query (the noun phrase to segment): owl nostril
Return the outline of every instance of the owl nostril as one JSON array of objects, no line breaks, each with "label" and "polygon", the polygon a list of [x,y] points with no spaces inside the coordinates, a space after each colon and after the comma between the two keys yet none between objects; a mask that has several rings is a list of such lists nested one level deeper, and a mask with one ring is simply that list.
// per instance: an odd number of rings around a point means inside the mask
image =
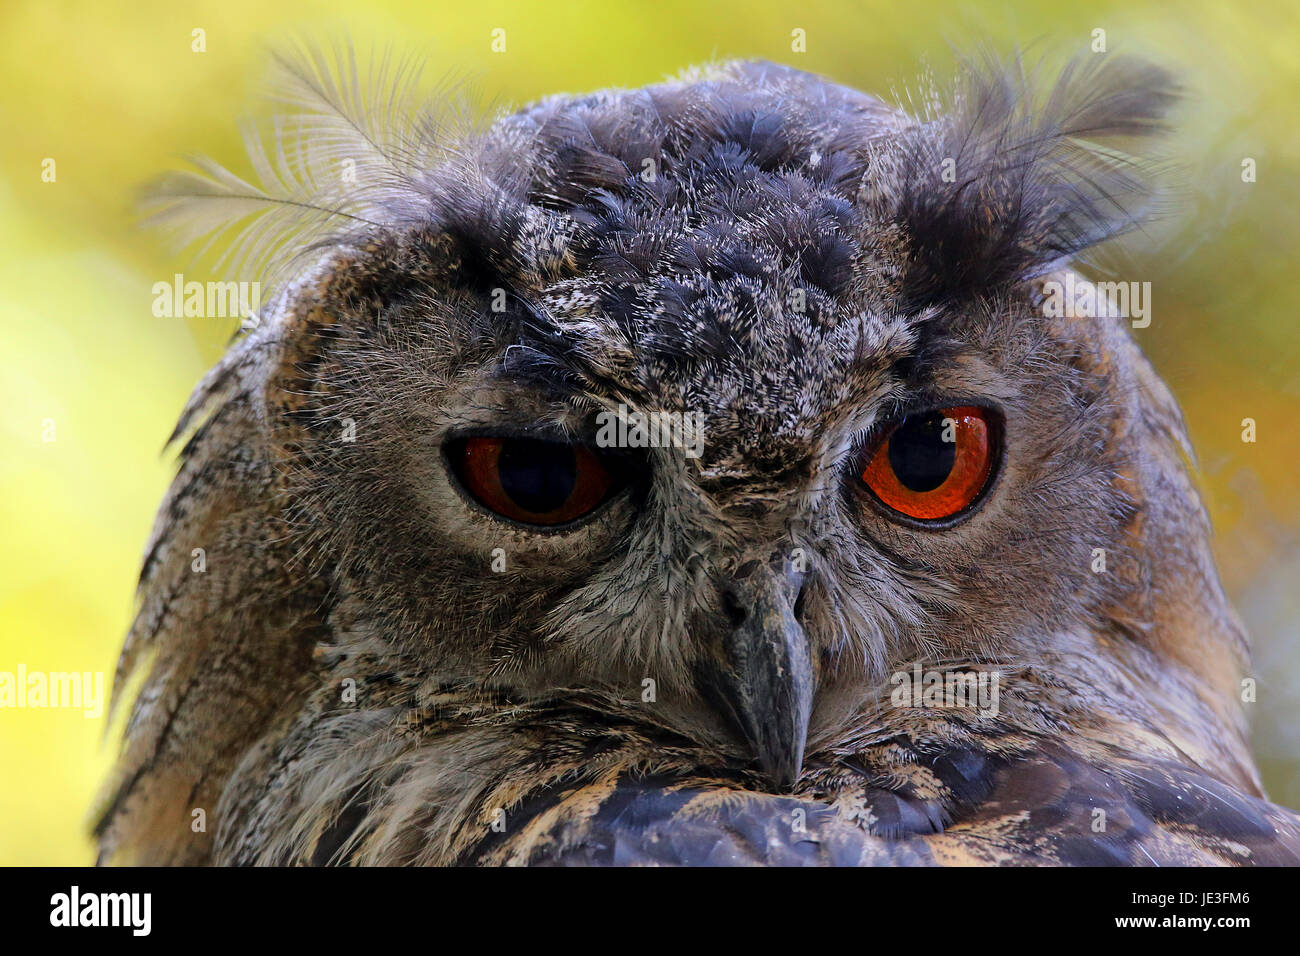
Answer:
[{"label": "owl nostril", "polygon": [[722,594],[723,610],[733,627],[738,627],[744,623],[748,616],[748,609],[742,605],[733,591],[726,589]]}]

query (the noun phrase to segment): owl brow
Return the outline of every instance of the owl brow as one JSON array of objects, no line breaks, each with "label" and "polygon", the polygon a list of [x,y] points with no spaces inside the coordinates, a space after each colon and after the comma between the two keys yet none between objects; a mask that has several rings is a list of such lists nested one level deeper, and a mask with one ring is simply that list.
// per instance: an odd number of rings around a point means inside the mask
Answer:
[{"label": "owl brow", "polygon": [[[489,382],[508,388],[512,393],[532,395],[539,407],[550,407],[555,416],[554,422],[547,415],[536,410],[522,410],[504,405],[497,410],[515,431],[554,430],[563,433],[575,431],[582,433],[591,425],[588,420],[601,404],[588,391],[581,380],[571,369],[556,361],[552,355],[522,344],[514,344],[507,347],[501,361],[488,375]],[[559,410],[558,406],[573,410],[580,422],[566,423],[558,420]]]},{"label": "owl brow", "polygon": [[525,384],[569,398],[589,396],[596,390],[609,395],[626,394],[627,383],[614,379],[591,363],[585,356],[592,353],[609,354],[610,340],[591,326],[575,323],[562,326],[554,320],[545,306],[514,290],[506,290],[507,297],[520,308],[515,316],[517,341],[506,347],[496,374],[500,378]]},{"label": "owl brow", "polygon": [[584,382],[570,363],[548,350],[543,350],[529,344],[517,343],[508,346],[492,376],[496,381],[533,389],[563,399],[577,398],[585,393]]}]

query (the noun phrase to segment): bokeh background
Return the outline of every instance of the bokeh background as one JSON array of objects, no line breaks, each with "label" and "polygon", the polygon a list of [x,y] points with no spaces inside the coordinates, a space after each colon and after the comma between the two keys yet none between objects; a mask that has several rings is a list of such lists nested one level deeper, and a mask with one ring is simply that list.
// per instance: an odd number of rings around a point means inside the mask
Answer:
[{"label": "bokeh background", "polygon": [[[360,51],[392,45],[427,55],[430,75],[469,76],[477,90],[501,105],[521,104],[542,94],[653,82],[690,64],[727,56],[770,57],[884,94],[913,80],[925,60],[942,76],[973,41],[1062,57],[1088,49],[1095,29],[1106,30],[1108,49],[1149,54],[1179,69],[1193,95],[1173,150],[1183,166],[1183,216],[1117,253],[1121,277],[1153,282],[1153,324],[1136,334],[1183,404],[1197,446],[1222,576],[1255,637],[1260,696],[1251,710],[1259,760],[1274,799],[1300,808],[1300,503],[1300,331],[1294,295],[1300,219],[1300,10],[1293,0],[1248,3],[1092,2],[1086,11],[1053,0],[1007,3],[798,2],[504,3],[487,0],[362,0],[335,2],[228,0],[117,4],[6,0],[0,9],[0,611],[0,670],[103,671],[107,683],[133,610],[133,585],[153,514],[174,469],[164,442],[189,391],[231,337],[235,320],[154,318],[151,285],[184,270],[187,278],[213,279],[136,227],[131,204],[140,184],[195,151],[245,172],[235,119],[258,109],[268,47],[295,35],[350,36]],[[0,864],[82,864],[92,860],[86,817],[114,752],[103,722],[70,710],[0,710]],[[1257,420],[1257,443],[1240,441],[1245,416]],[[1256,159],[1258,182],[1242,183],[1241,161]],[[494,28],[506,29],[506,53],[489,49]],[[191,52],[193,29],[206,31],[206,53]],[[806,53],[792,52],[794,29],[806,30]],[[56,182],[42,182],[42,162],[56,160]],[[55,441],[43,441],[47,418],[55,422]]]}]

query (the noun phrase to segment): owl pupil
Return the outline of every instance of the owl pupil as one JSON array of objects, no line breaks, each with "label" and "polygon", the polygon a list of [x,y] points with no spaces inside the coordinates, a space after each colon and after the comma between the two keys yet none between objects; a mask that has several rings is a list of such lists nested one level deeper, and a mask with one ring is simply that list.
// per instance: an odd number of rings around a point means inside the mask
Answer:
[{"label": "owl pupil", "polygon": [[956,442],[943,440],[944,416],[942,412],[937,412],[907,418],[889,437],[888,452],[890,464],[898,480],[908,489],[917,492],[928,492],[938,487],[949,477],[955,462]]},{"label": "owl pupil", "polygon": [[502,488],[512,501],[522,509],[537,514],[545,514],[561,507],[574,491],[577,475],[577,464],[574,450],[569,446],[559,443],[525,439],[513,439],[503,442],[499,458],[498,471]]}]

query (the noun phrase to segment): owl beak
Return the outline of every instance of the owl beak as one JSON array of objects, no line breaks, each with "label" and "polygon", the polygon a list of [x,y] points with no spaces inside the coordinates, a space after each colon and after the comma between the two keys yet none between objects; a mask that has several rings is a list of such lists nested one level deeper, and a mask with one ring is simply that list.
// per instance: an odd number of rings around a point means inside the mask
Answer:
[{"label": "owl beak", "polygon": [[804,573],[790,571],[782,560],[764,568],[754,561],[742,567],[723,587],[723,601],[732,625],[722,643],[721,661],[711,668],[706,682],[710,695],[730,718],[752,748],[765,775],[780,789],[790,789],[801,772],[815,685],[807,638],[793,611],[803,586]]}]

